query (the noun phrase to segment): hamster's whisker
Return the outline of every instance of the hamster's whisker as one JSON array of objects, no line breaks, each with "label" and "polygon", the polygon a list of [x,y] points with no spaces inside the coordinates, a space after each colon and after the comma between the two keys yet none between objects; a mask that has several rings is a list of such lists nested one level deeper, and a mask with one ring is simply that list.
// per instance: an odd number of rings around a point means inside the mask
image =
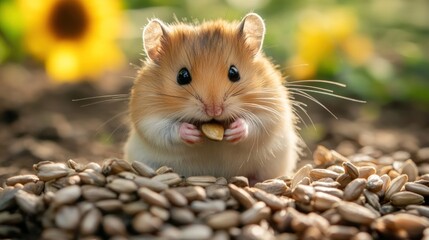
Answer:
[{"label": "hamster's whisker", "polygon": [[126,98],[128,99],[130,97],[129,94],[111,94],[113,95],[108,95],[94,96],[82,98],[76,99],[72,99],[73,102],[85,101],[90,100],[104,98],[110,98],[114,99],[121,98]]},{"label": "hamster's whisker", "polygon": [[188,93],[195,98],[199,100],[200,97],[197,95],[195,95],[189,91],[186,87],[182,86],[180,87],[183,89]]},{"label": "hamster's whisker", "polygon": [[311,100],[323,108],[328,112],[336,119],[338,119],[339,118],[323,104],[315,98],[309,94],[298,89],[289,89],[291,92],[293,94],[304,97],[310,100]]},{"label": "hamster's whisker", "polygon": [[[302,102],[296,101],[291,101],[292,105],[295,107],[296,107],[302,111],[306,116],[309,120],[314,129],[315,131],[316,129],[316,128],[312,119],[306,110],[303,106],[308,106],[305,104],[300,103]],[[308,126],[304,120],[303,122],[303,119],[299,114],[297,110],[296,112],[294,108],[294,111],[298,117],[299,117],[306,127],[308,127]]]},{"label": "hamster's whisker", "polygon": [[347,97],[333,93],[325,92],[309,89],[299,89],[299,91],[308,92],[316,93],[329,96],[346,100],[359,103],[366,103],[366,101]]},{"label": "hamster's whisker", "polygon": [[298,122],[299,122],[303,123],[306,128],[308,128],[308,125],[303,119],[295,108],[293,108],[292,111],[294,115],[298,118]]},{"label": "hamster's whisker", "polygon": [[[224,97],[224,101],[230,93],[234,89],[237,87],[236,84],[230,84],[230,85],[226,92],[225,93],[223,99]],[[234,87],[234,88],[231,87],[235,86]]]},{"label": "hamster's whisker", "polygon": [[173,98],[186,99],[187,101],[188,98],[180,96],[173,95],[160,93],[156,93],[156,95],[161,96],[172,97]]},{"label": "hamster's whisker", "polygon": [[82,107],[86,107],[95,105],[103,103],[112,102],[116,102],[127,101],[130,99],[126,98],[122,98],[124,99],[117,98],[119,99],[110,99],[102,100],[86,104],[79,106]]},{"label": "hamster's whisker", "polygon": [[[293,81],[293,84],[298,84],[315,83],[324,83],[333,85],[341,87],[346,87],[346,84],[341,83],[333,81],[325,80],[311,79],[313,80],[305,80]],[[289,84],[288,82],[287,84]]]},{"label": "hamster's whisker", "polygon": [[[95,132],[96,135],[100,134],[101,129],[114,120],[120,117],[129,113],[129,112],[130,111],[127,110],[123,111],[114,115],[114,116],[105,121],[99,126],[96,128]],[[116,127],[114,131],[110,133],[110,135],[108,139],[109,140],[121,125],[125,124],[123,123],[122,123],[117,127]]]},{"label": "hamster's whisker", "polygon": [[333,90],[320,87],[304,85],[296,84],[287,84],[285,85],[289,88],[300,89],[304,89],[308,88],[322,91],[331,93],[335,92]]},{"label": "hamster's whisker", "polygon": [[202,98],[201,97],[195,89],[192,84],[191,82],[190,86],[192,89],[195,95],[193,95],[194,97],[195,98],[200,101],[202,101]]},{"label": "hamster's whisker", "polygon": [[[244,116],[249,120],[256,126],[261,126],[268,135],[269,133],[262,121],[259,117],[252,112],[247,110],[247,109],[240,107],[237,109],[240,113],[240,114]],[[258,129],[258,127],[255,127],[255,129]]]}]

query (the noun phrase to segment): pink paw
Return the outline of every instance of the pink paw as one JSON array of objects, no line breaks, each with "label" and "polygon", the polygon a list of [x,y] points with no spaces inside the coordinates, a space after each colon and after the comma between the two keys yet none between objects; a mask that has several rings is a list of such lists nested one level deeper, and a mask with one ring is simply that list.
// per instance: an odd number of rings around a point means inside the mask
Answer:
[{"label": "pink paw", "polygon": [[233,143],[237,143],[247,138],[248,134],[248,125],[244,119],[240,118],[239,118],[231,124],[227,130],[225,130],[224,136],[225,140],[229,141]]},{"label": "pink paw", "polygon": [[191,124],[187,123],[181,123],[180,127],[179,128],[179,133],[180,139],[186,143],[191,144],[193,144],[198,143],[202,141],[202,136],[201,132],[197,129],[197,127]]}]

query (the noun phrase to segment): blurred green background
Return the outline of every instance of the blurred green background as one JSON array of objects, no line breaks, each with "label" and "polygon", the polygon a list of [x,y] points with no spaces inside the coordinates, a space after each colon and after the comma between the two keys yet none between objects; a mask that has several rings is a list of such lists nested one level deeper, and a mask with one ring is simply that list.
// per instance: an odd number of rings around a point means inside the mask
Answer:
[{"label": "blurred green background", "polygon": [[103,81],[101,73],[108,71],[120,71],[132,64],[139,65],[142,57],[141,32],[148,19],[156,17],[170,24],[176,19],[190,22],[221,18],[229,20],[240,20],[246,13],[253,11],[261,15],[266,21],[267,31],[264,49],[267,55],[273,58],[290,80],[326,79],[347,84],[339,93],[382,105],[394,102],[400,102],[426,109],[429,105],[429,2],[425,0],[406,1],[396,0],[361,1],[337,1],[333,0],[313,1],[252,0],[245,1],[235,0],[201,0],[197,1],[149,0],[144,1],[138,0],[119,1],[111,0],[60,0],[0,0],[0,64],[20,64],[26,67],[45,69],[54,82],[69,82],[93,79]]}]

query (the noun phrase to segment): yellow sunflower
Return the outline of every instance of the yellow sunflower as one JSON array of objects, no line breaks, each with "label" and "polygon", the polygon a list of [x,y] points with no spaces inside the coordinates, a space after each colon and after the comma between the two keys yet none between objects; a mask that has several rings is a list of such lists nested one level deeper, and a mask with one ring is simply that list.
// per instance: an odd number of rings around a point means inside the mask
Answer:
[{"label": "yellow sunflower", "polygon": [[122,19],[121,5],[119,0],[18,0],[24,18],[25,30],[25,45],[29,52],[45,63],[47,73],[54,79],[60,81],[73,81],[88,77],[94,77],[104,70],[118,68],[124,61],[124,57],[115,40],[119,36]]},{"label": "yellow sunflower", "polygon": [[294,56],[288,61],[287,65],[292,66],[300,66],[291,68],[291,75],[298,79],[313,78],[316,74],[318,69],[322,63],[334,62],[338,54],[343,54],[351,65],[362,65],[370,58],[373,51],[372,47],[372,43],[369,38],[361,35],[357,32],[358,21],[355,15],[351,12],[344,9],[334,9],[328,12],[310,11],[305,11],[299,20],[295,41],[296,51]]}]

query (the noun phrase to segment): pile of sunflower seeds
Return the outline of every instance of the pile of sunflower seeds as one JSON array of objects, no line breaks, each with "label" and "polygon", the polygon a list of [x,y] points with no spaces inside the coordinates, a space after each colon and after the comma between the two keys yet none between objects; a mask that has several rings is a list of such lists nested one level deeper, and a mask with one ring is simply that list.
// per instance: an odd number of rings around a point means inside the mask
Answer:
[{"label": "pile of sunflower seeds", "polygon": [[84,166],[70,159],[66,164],[45,161],[34,165],[35,175],[19,175],[8,178],[0,189],[0,238],[18,237],[23,238],[62,239],[154,239],[317,239],[429,239],[429,174],[420,174],[417,165],[410,159],[384,156],[374,157],[369,154],[358,154],[347,157],[320,145],[313,154],[314,163],[303,166],[293,176],[267,180],[250,186],[247,177],[239,176],[230,179],[202,176],[181,177],[170,168],[165,166],[155,170],[139,162],[130,163],[119,159],[107,159],[101,165],[92,162]]}]

